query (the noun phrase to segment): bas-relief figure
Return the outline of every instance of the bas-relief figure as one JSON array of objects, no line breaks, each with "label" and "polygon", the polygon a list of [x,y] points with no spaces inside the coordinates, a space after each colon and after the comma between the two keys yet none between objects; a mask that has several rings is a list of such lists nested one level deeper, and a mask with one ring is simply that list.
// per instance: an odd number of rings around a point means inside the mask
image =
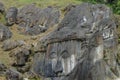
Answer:
[{"label": "bas-relief figure", "polygon": [[[36,74],[41,75],[41,73],[43,77],[48,78],[52,80],[113,80],[119,78],[119,66],[116,60],[117,54],[117,42],[116,25],[113,19],[112,13],[110,9],[104,5],[100,5],[100,4],[95,5],[87,3],[82,3],[84,4],[78,5],[69,11],[65,16],[61,23],[59,24],[57,29],[47,36],[40,40],[37,47],[41,45],[43,46],[44,44],[44,50],[40,47],[38,53],[35,54],[44,54],[43,59],[42,57],[43,60],[38,59],[34,62],[38,61],[37,65],[40,64],[42,65],[36,67],[36,64],[34,64],[33,69],[34,72],[39,72]],[[39,67],[41,68],[37,71],[34,71],[35,68]]]}]

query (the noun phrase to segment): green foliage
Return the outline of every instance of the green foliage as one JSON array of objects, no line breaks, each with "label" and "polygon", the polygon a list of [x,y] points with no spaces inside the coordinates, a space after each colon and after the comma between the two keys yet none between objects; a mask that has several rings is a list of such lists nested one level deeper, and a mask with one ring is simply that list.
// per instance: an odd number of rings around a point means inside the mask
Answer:
[{"label": "green foliage", "polygon": [[115,4],[111,4],[111,8],[112,7],[114,12],[120,15],[120,1],[118,0],[115,2],[113,3]]},{"label": "green foliage", "polygon": [[111,7],[112,8],[114,13],[119,14],[120,14],[120,0],[0,0],[0,2],[3,2],[4,3],[6,8],[9,8],[10,6],[21,7],[24,5],[28,4],[35,3],[39,6],[42,7],[51,6],[55,6],[64,7],[69,4],[80,4],[82,2],[88,2],[96,4],[96,3],[100,3],[105,4]]},{"label": "green foliage", "polygon": [[19,7],[19,8],[23,6],[28,4],[35,3],[39,6],[41,7],[52,6],[64,7],[69,4],[80,4],[81,1],[79,0],[0,0],[0,2],[2,2],[5,6],[7,9],[12,6]]},{"label": "green foliage", "polygon": [[112,8],[114,13],[119,14],[120,16],[120,0],[76,0],[79,1],[88,2],[96,4],[96,3],[100,3],[105,4]]}]

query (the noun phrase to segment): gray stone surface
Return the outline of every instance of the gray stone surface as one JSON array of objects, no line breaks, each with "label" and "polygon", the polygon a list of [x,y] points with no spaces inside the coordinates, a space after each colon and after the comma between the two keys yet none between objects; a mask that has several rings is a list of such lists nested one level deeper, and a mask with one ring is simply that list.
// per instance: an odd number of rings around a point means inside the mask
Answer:
[{"label": "gray stone surface", "polygon": [[5,11],[4,5],[1,1],[0,3],[0,13],[4,13]]},{"label": "gray stone surface", "polygon": [[21,40],[16,40],[18,41],[12,40],[7,40],[3,42],[2,48],[4,51],[8,51],[13,49],[19,46],[19,47],[26,44],[25,43],[25,42]]},{"label": "gray stone surface", "polygon": [[11,38],[12,34],[12,33],[7,26],[3,26],[5,25],[0,24],[0,41],[3,41],[7,39]]},{"label": "gray stone surface", "polygon": [[[45,75],[42,75],[47,78],[51,78],[51,80],[108,80],[113,80],[119,77],[120,73],[119,66],[118,62],[116,61],[116,57],[118,53],[117,45],[118,43],[117,42],[116,25],[113,19],[113,16],[111,11],[110,8],[109,8],[104,5],[100,4],[92,5],[94,4],[84,3],[82,4],[77,6],[69,11],[65,16],[61,23],[59,24],[57,29],[49,34],[49,35],[42,38],[38,43],[40,45],[36,45],[40,48],[35,49],[43,55],[42,53],[45,53],[43,60],[42,61],[39,57],[36,64],[36,58],[34,58],[35,60],[34,68],[37,68],[37,64],[42,64],[44,60],[43,70],[45,70],[41,73]],[[33,71],[39,75],[41,75],[36,72],[40,72],[41,69],[37,69]],[[43,46],[45,47],[40,47]]]},{"label": "gray stone surface", "polygon": [[40,75],[44,75],[44,59],[45,53],[36,53],[34,56],[34,61],[33,59],[34,62],[32,66],[32,70],[36,73]]},{"label": "gray stone surface", "polygon": [[44,9],[41,9],[35,6],[37,5],[34,4],[30,4],[23,7],[23,8],[18,11],[17,20],[18,25],[21,27],[23,27],[23,28],[27,34],[34,35],[41,33],[45,31],[50,27],[52,27],[57,24],[58,24],[60,16],[60,13],[58,9],[52,7],[48,7]]},{"label": "gray stone surface", "polygon": [[63,10],[65,14],[66,15],[70,10],[74,9],[77,5],[70,4],[66,6]]},{"label": "gray stone surface", "polygon": [[9,26],[13,25],[16,21],[18,19],[16,19],[18,11],[19,10],[15,7],[11,7],[7,10],[6,14],[5,19],[6,17],[7,25]]},{"label": "gray stone surface", "polygon": [[6,71],[7,68],[4,64],[0,62],[0,75],[4,75]]},{"label": "gray stone surface", "polygon": [[6,80],[23,80],[23,78],[21,74],[17,71],[14,69],[8,69],[6,72]]},{"label": "gray stone surface", "polygon": [[27,61],[28,63],[28,59],[30,54],[30,50],[26,48],[20,47],[22,48],[18,48],[14,51],[13,52],[11,57],[15,58],[14,59],[14,61],[13,66],[17,66],[22,68],[23,65],[24,67]]}]

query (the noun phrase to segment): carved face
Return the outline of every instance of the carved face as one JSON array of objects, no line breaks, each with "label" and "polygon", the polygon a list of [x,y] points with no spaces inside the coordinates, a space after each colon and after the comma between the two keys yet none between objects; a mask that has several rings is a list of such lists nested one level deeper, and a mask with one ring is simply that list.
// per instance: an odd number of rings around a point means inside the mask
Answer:
[{"label": "carved face", "polygon": [[[79,55],[81,52],[80,47],[81,49],[80,45],[81,46],[80,42],[74,41],[65,41],[67,42],[55,43],[48,45],[47,53],[46,58],[48,62],[49,60],[49,65],[50,63],[51,65],[51,70],[49,71],[53,71],[50,73],[53,73],[55,77],[56,76],[61,76],[69,74],[73,69],[76,65],[80,56]],[[47,67],[50,67],[50,65],[49,66]],[[79,50],[76,50],[77,49]]]}]

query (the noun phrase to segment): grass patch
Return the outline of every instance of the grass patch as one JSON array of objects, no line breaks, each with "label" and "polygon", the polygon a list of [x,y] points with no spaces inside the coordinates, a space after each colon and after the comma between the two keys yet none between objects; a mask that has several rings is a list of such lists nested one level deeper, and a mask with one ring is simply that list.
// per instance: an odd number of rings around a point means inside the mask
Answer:
[{"label": "grass patch", "polygon": [[6,23],[4,15],[3,16],[0,12],[0,23],[5,24]]},{"label": "grass patch", "polygon": [[0,80],[5,80],[7,79],[3,76],[0,76]]},{"label": "grass patch", "polygon": [[[9,56],[9,52],[7,50],[6,52],[2,50],[4,49],[0,48],[0,62],[4,63],[6,66],[10,66],[10,65],[12,62],[11,58]],[[0,47],[2,46],[1,44]],[[0,78],[0,80],[1,80],[1,79]]]},{"label": "grass patch", "polygon": [[10,39],[17,40],[25,40],[30,38],[29,34],[28,36],[27,36],[19,33],[19,30],[17,28],[19,27],[16,25],[12,25],[14,26],[10,27],[10,31],[12,32],[12,38]]},{"label": "grass patch", "polygon": [[2,2],[4,4],[6,8],[8,8],[12,6],[18,7],[22,7],[24,5],[28,4],[35,3],[39,6],[41,7],[52,6],[56,6],[63,7],[69,4],[80,4],[81,2],[82,1],[74,0],[0,0],[0,2]]}]

